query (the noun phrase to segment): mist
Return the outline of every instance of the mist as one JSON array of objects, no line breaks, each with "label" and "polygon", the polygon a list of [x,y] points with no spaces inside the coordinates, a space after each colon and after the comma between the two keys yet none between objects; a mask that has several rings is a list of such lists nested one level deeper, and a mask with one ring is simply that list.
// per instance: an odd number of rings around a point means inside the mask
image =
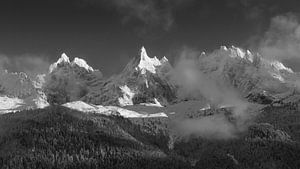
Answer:
[{"label": "mist", "polygon": [[289,59],[300,59],[300,26],[299,17],[291,13],[289,13],[284,15],[280,15],[272,18],[268,30],[264,34],[264,35],[260,40],[258,48],[258,52],[260,52],[263,56],[268,58],[280,60],[281,61]]},{"label": "mist", "polygon": [[179,97],[193,97],[201,100],[205,99],[209,103],[212,108],[218,108],[222,106],[227,106],[233,108],[232,115],[236,121],[235,124],[231,123],[223,114],[216,114],[198,119],[185,119],[177,122],[176,129],[185,136],[196,135],[208,138],[217,139],[222,139],[235,138],[237,133],[247,129],[245,123],[249,118],[246,112],[249,103],[243,99],[233,87],[229,85],[220,77],[214,77],[204,73],[200,69],[200,56],[198,51],[185,48],[180,54],[179,58],[175,64],[171,79],[179,86],[179,92],[178,90]]},{"label": "mist", "polygon": [[209,139],[230,139],[238,137],[236,136],[237,130],[233,124],[229,122],[225,116],[226,115],[218,114],[217,115],[209,116],[204,117],[200,119],[184,119],[180,121],[177,121],[175,126],[177,131],[183,136],[183,137],[188,138],[193,135],[194,135]]},{"label": "mist", "polygon": [[29,77],[34,77],[39,74],[43,74],[48,72],[48,69],[50,65],[50,61],[44,57],[43,56],[31,55],[27,55],[13,56],[13,57],[2,54],[0,56],[0,70],[6,70],[9,72],[22,72],[26,73]]}]

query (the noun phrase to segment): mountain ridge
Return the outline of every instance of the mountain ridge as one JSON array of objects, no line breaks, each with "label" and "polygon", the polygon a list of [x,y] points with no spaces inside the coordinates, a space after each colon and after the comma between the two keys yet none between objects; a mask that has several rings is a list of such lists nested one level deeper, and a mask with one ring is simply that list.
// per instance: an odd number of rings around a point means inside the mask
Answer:
[{"label": "mountain ridge", "polygon": [[[165,56],[159,60],[157,57],[149,57],[145,48],[141,47],[140,54],[131,59],[121,73],[105,79],[100,71],[89,66],[87,62],[83,59],[76,57],[71,62],[69,57],[64,52],[58,60],[49,66],[49,72],[43,75],[39,75],[34,79],[30,79],[24,73],[8,75],[11,76],[21,76],[14,78],[20,81],[28,81],[27,87],[16,87],[23,90],[28,89],[29,95],[35,95],[32,101],[39,102],[44,106],[35,106],[38,107],[44,107],[50,104],[62,104],[75,101],[82,101],[96,105],[104,105],[127,106],[139,104],[156,104],[161,106],[165,106],[188,99],[195,99],[193,98],[180,98],[177,93],[181,86],[172,80],[172,75],[174,78],[174,68]],[[257,54],[253,54],[251,51],[233,46],[230,47],[223,46],[209,54],[203,53],[197,57],[197,68],[209,78],[214,79],[234,88],[240,89],[244,98],[250,94],[252,98],[259,97],[258,94],[278,94],[295,87],[298,74],[294,72],[279,61],[273,60],[268,60]],[[7,82],[5,74],[11,74],[7,72],[1,74],[0,82],[2,86]],[[22,98],[21,94],[13,95],[2,93],[4,97]],[[5,92],[10,92],[6,88]],[[31,90],[34,94],[30,94]]]}]

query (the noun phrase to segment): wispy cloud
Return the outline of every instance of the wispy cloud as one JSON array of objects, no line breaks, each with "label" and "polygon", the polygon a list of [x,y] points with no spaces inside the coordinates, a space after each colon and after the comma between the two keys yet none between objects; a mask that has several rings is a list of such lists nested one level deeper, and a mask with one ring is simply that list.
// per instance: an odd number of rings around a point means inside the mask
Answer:
[{"label": "wispy cloud", "polygon": [[259,38],[259,43],[258,50],[263,56],[280,60],[295,58],[300,58],[300,26],[299,19],[296,15],[289,13],[290,14],[280,15],[272,18],[271,21],[269,29],[265,32],[264,36],[260,39]]},{"label": "wispy cloud", "polygon": [[198,135],[204,137],[222,139],[234,138],[236,133],[245,129],[246,127],[244,122],[249,119],[248,118],[246,111],[248,107],[248,102],[244,101],[238,94],[238,92],[233,88],[225,83],[222,78],[216,79],[206,74],[200,70],[200,61],[199,59],[201,56],[199,51],[186,48],[180,53],[180,58],[175,64],[174,70],[171,76],[174,82],[179,85],[179,97],[184,96],[191,96],[198,99],[202,99],[205,98],[212,105],[218,107],[222,105],[230,105],[233,109],[232,115],[236,120],[236,124],[231,123],[224,115],[220,114],[216,114],[198,119],[186,119],[178,122],[177,129],[182,133],[187,136],[192,135]]},{"label": "wispy cloud", "polygon": [[194,0],[110,0],[108,2],[113,4],[116,8],[123,16],[123,23],[126,23],[130,21],[135,20],[142,22],[145,26],[154,27],[160,27],[164,29],[162,30],[168,31],[174,23],[175,19],[174,12],[183,4],[192,2]]}]

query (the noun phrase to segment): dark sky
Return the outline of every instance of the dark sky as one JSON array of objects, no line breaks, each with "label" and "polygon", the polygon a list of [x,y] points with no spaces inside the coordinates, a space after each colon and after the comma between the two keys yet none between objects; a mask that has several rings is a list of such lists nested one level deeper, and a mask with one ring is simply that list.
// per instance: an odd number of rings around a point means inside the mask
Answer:
[{"label": "dark sky", "polygon": [[186,46],[200,50],[210,51],[217,48],[221,45],[234,45],[244,47],[248,47],[252,40],[263,35],[269,27],[271,18],[288,13],[292,13],[296,15],[300,12],[300,0],[294,0],[170,0],[55,0],[0,0],[0,52],[10,57],[21,57],[25,55],[31,55],[45,57],[52,62],[64,51],[72,58],[76,56],[84,58],[90,65],[101,70],[106,75],[117,73],[123,68],[130,58],[137,55],[141,46],[144,45],[151,56],[156,55],[160,57],[165,55],[169,58],[175,57],[177,51]]}]

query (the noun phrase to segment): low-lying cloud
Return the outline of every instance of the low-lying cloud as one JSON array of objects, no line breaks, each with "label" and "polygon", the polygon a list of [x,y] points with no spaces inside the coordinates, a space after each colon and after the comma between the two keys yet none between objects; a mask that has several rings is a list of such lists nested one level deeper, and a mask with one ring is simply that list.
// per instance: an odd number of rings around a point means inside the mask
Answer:
[{"label": "low-lying cloud", "polygon": [[5,55],[1,54],[3,55],[0,55],[0,70],[7,70],[10,72],[24,72],[28,75],[33,77],[37,75],[38,74],[40,74],[48,72],[48,70],[50,63],[45,57],[40,56],[26,55],[16,56],[12,57]]},{"label": "low-lying cloud", "polygon": [[300,26],[299,17],[293,14],[289,13],[289,14],[282,15],[274,17],[271,20],[270,26],[263,37],[260,41],[258,48],[258,50],[263,56],[280,60],[291,59],[296,58],[300,58]]},{"label": "low-lying cloud", "polygon": [[183,135],[187,136],[192,135],[196,135],[204,137],[222,139],[234,138],[238,132],[242,131],[246,129],[245,122],[248,118],[246,111],[248,107],[248,102],[244,101],[239,95],[237,91],[233,88],[225,83],[221,78],[215,78],[204,73],[200,69],[199,52],[189,49],[185,49],[181,54],[180,58],[175,64],[174,71],[172,75],[172,80],[179,85],[179,97],[198,97],[199,100],[205,98],[210,104],[212,108],[217,108],[221,106],[230,106],[233,110],[232,115],[235,119],[235,125],[226,118],[224,114],[215,114],[210,116],[206,116],[199,119],[185,119],[180,121],[176,127]]},{"label": "low-lying cloud", "polygon": [[236,126],[229,122],[225,115],[221,114],[216,114],[218,115],[208,116],[204,117],[200,119],[184,119],[179,122],[177,122],[176,127],[176,128],[182,136],[187,137],[191,136],[192,135],[200,136],[204,138],[213,139],[227,139],[236,138],[236,135],[235,135],[237,131]]}]

